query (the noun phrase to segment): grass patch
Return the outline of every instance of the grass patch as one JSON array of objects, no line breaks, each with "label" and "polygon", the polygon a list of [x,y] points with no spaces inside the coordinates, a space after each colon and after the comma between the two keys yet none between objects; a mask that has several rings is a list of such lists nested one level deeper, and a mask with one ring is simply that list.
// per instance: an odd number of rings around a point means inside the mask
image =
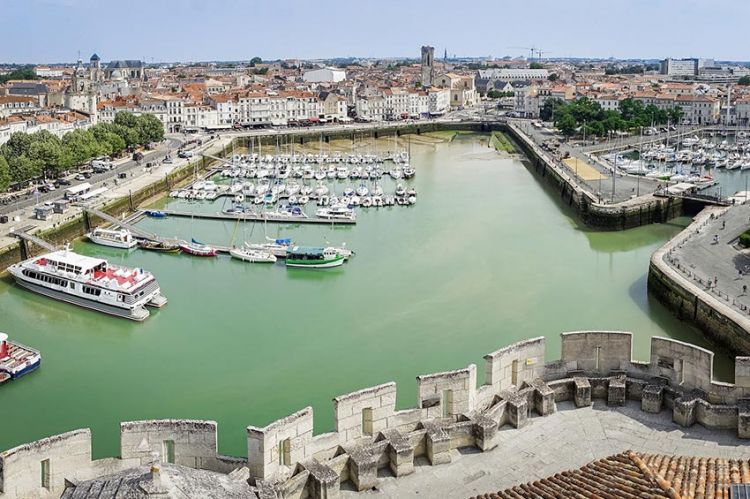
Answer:
[{"label": "grass patch", "polygon": [[511,154],[516,153],[516,148],[510,140],[506,135],[500,132],[493,132],[490,138],[490,142],[496,151],[502,151]]},{"label": "grass patch", "polygon": [[457,131],[449,130],[444,130],[440,131],[434,131],[423,134],[432,137],[442,139],[449,142],[453,140],[458,133]]}]

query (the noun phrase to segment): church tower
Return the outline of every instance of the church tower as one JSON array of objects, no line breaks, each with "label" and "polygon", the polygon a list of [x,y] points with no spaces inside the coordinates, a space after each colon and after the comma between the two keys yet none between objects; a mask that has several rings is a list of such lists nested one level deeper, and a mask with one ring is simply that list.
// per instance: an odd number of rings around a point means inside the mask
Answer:
[{"label": "church tower", "polygon": [[434,47],[428,46],[421,46],[421,81],[422,87],[428,87],[432,85],[435,76],[434,65]]}]

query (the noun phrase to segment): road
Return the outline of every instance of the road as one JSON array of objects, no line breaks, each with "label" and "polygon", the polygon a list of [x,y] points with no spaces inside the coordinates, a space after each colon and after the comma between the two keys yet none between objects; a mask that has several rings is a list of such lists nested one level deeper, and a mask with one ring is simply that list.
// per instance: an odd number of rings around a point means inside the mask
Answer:
[{"label": "road", "polygon": [[[158,162],[163,160],[168,154],[173,153],[185,142],[184,135],[172,134],[159,144],[157,148],[152,151],[146,151],[140,163],[130,159],[115,161],[115,168],[103,173],[93,174],[91,178],[84,181],[91,183],[94,189],[115,179],[117,175],[124,172],[132,176],[134,170],[149,162]],[[7,205],[0,205],[0,214],[9,215],[48,201],[53,201],[62,198],[65,189],[84,182],[78,181],[74,181],[71,186],[63,186],[49,193],[40,193],[36,196],[29,194],[24,198]]]}]

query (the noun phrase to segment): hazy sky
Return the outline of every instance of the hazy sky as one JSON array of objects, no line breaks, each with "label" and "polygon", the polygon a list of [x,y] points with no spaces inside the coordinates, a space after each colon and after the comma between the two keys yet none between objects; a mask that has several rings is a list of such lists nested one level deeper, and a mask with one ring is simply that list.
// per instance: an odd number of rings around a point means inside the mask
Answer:
[{"label": "hazy sky", "polygon": [[551,57],[579,56],[628,58],[705,57],[733,60],[750,60],[750,0],[477,0],[471,1],[415,0],[0,0],[1,26],[0,36],[0,62],[56,62],[75,61],[79,50],[85,61],[95,51],[106,61],[113,59],[139,59],[162,61],[245,60],[257,55],[265,59],[296,58],[418,56],[421,44],[433,45],[441,58],[445,49],[458,56],[527,55],[528,51],[511,46],[539,46]]}]

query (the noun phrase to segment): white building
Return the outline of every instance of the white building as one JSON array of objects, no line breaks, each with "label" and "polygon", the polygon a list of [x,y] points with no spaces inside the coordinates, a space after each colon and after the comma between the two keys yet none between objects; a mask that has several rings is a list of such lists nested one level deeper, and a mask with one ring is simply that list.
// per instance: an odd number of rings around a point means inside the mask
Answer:
[{"label": "white building", "polygon": [[675,59],[667,58],[661,62],[661,73],[670,76],[694,76],[698,74],[699,68],[699,60],[694,58],[688,59]]},{"label": "white building", "polygon": [[439,88],[431,87],[428,91],[428,111],[430,115],[437,116],[445,114],[450,108],[451,91],[446,88]]},{"label": "white building", "polygon": [[317,83],[321,82],[332,83],[336,83],[346,79],[346,74],[344,70],[327,67],[324,68],[306,71],[303,75],[303,81],[308,82],[313,82]]},{"label": "white building", "polygon": [[495,81],[508,82],[530,80],[547,80],[549,76],[549,71],[546,69],[533,69],[525,68],[519,69],[501,68],[492,68],[488,69],[477,70],[477,78],[489,81]]},{"label": "white building", "polygon": [[41,78],[62,78],[64,74],[62,68],[53,68],[45,66],[36,66],[35,69],[35,74]]}]

